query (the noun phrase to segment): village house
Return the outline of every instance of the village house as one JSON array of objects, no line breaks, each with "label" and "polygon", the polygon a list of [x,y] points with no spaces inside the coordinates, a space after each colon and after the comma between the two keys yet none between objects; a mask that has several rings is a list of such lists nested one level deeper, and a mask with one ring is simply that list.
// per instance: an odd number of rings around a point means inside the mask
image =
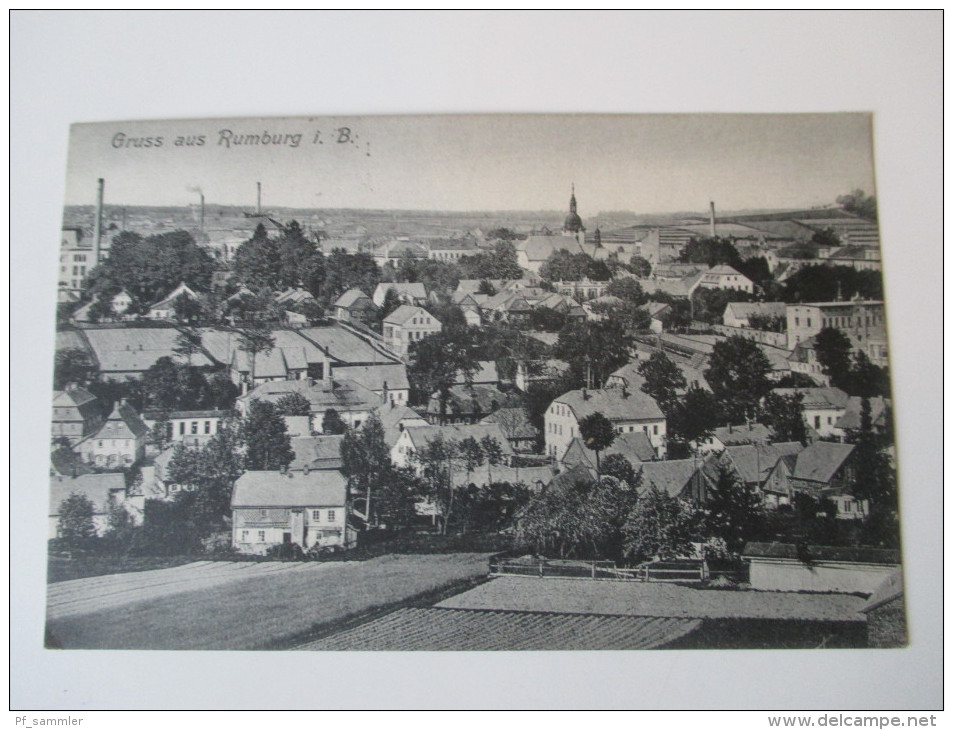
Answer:
[{"label": "village house", "polygon": [[[860,431],[862,426],[862,397],[852,396],[848,398],[844,413],[835,424],[837,435],[843,438],[853,431]],[[890,427],[889,400],[879,396],[868,399],[870,405],[871,425],[874,432],[879,435],[885,434]]]},{"label": "village house", "polygon": [[[647,358],[630,362],[612,373],[606,381],[606,388],[619,388],[626,387],[630,390],[641,391],[642,385],[646,382],[644,377],[639,373],[639,369]],[[686,381],[686,386],[675,390],[678,395],[684,395],[687,390],[693,388],[700,388],[710,392],[710,388],[702,370],[680,360],[672,360]]]},{"label": "village house", "polygon": [[[657,453],[647,433],[642,430],[618,434],[609,447],[601,452],[598,459],[602,464],[609,455],[621,455],[634,466],[640,463],[657,460]],[[581,437],[575,437],[559,460],[564,468],[570,468],[578,464],[582,464],[592,469],[596,468],[596,452],[586,446]]]},{"label": "village house", "polygon": [[309,364],[303,347],[273,347],[272,349],[255,353],[237,348],[233,350],[229,370],[232,382],[244,391],[263,383],[281,380],[300,380],[308,376]]},{"label": "village house", "polygon": [[109,527],[109,515],[112,507],[124,504],[126,489],[124,474],[118,473],[98,473],[81,475],[76,477],[57,475],[52,476],[50,480],[50,501],[48,521],[49,525],[48,538],[53,539],[60,537],[59,530],[60,509],[64,500],[74,494],[85,496],[93,504],[93,526],[98,536],[104,535]]},{"label": "village house", "polygon": [[530,422],[525,409],[517,407],[505,407],[499,409],[494,413],[482,419],[479,423],[486,424],[498,424],[509,442],[514,452],[519,453],[533,453],[540,433]]},{"label": "village house", "polygon": [[346,380],[350,380],[377,394],[380,398],[382,403],[400,405],[406,404],[408,400],[410,387],[407,375],[406,365],[402,363],[387,363],[376,365],[349,365],[336,367],[334,371],[335,377]]},{"label": "village house", "polygon": [[759,423],[750,422],[743,425],[736,426],[731,424],[714,429],[711,436],[697,443],[698,452],[704,454],[723,451],[726,447],[753,444],[768,444],[773,436],[773,432],[766,426]]},{"label": "village house", "polygon": [[726,447],[717,457],[717,463],[728,467],[744,484],[750,490],[762,494],[762,500],[766,506],[775,506],[788,503],[779,492],[767,489],[771,474],[780,459],[795,456],[806,448],[799,442],[781,442],[770,444],[747,444]]},{"label": "village house", "polygon": [[347,481],[337,470],[306,470],[300,471],[247,471],[236,481],[231,499],[232,517],[232,546],[240,553],[264,555],[269,548],[286,544],[296,544],[306,551],[314,547],[348,547],[354,544],[356,536],[348,524]]},{"label": "village house", "polygon": [[[470,375],[470,383],[474,385],[485,385],[498,386],[500,382],[496,361],[490,360],[488,361],[477,361],[473,370]],[[467,379],[462,371],[458,371],[455,377],[455,384],[459,385],[467,383]]]},{"label": "village house", "polygon": [[498,423],[485,424],[408,427],[404,428],[391,450],[391,461],[398,467],[415,466],[412,455],[426,448],[429,443],[440,438],[449,441],[459,442],[471,437],[478,442],[488,437],[496,440],[501,448],[503,464],[509,464],[514,452]]},{"label": "village house", "polygon": [[806,425],[821,437],[843,437],[843,431],[836,426],[846,410],[849,395],[839,388],[776,388],[771,392],[784,398],[797,394],[802,396],[801,408]]},{"label": "village house", "polygon": [[392,404],[375,409],[375,413],[381,421],[384,431],[384,440],[389,451],[393,448],[404,429],[414,427],[426,426],[431,425],[415,410],[405,405],[400,406]]},{"label": "village house", "polygon": [[650,489],[654,488],[672,497],[696,504],[704,504],[707,498],[709,479],[705,469],[705,461],[701,459],[682,459],[678,460],[650,461],[634,465],[641,478],[642,485],[638,496],[643,497]]},{"label": "village house", "polygon": [[704,288],[741,291],[753,294],[754,284],[749,278],[730,266],[721,264],[705,271],[690,289],[690,294],[694,292],[696,288]]},{"label": "village house", "polygon": [[481,309],[482,302],[489,298],[488,295],[474,294],[466,292],[456,292],[452,297],[452,301],[462,310],[467,326],[478,327],[482,324]]},{"label": "village house", "polygon": [[300,380],[287,380],[264,383],[236,399],[236,409],[243,417],[247,415],[252,401],[259,400],[275,403],[283,397],[293,393],[298,393],[310,402],[311,432],[318,434],[323,433],[323,421],[327,411],[333,409],[341,418],[349,428],[358,428],[370,415],[373,410],[381,406],[381,397],[364,387],[350,380],[338,379],[316,380],[307,378]]},{"label": "village house", "polygon": [[[291,436],[291,445],[294,452],[294,460],[288,465],[288,470],[294,472],[302,472],[306,470],[340,470],[342,466],[341,447],[344,435],[322,435],[318,436],[306,435]],[[302,419],[307,421],[306,416]]]},{"label": "village house", "polygon": [[333,304],[334,318],[342,322],[368,325],[373,321],[379,308],[364,292],[353,287],[340,296]]},{"label": "village house", "polygon": [[837,507],[837,519],[861,519],[869,515],[868,501],[855,498],[852,493],[855,481],[854,445],[817,441],[795,455],[789,455],[781,457],[768,477],[764,488],[769,504],[790,504],[795,492],[803,492],[815,498],[829,498]]},{"label": "village house", "polygon": [[750,317],[755,316],[775,318],[782,320],[786,319],[786,305],[782,302],[730,302],[726,306],[722,319],[724,325],[729,327],[752,328]]},{"label": "village house", "polygon": [[393,352],[401,358],[408,358],[411,343],[424,339],[428,335],[440,332],[442,328],[441,322],[423,308],[407,305],[402,305],[384,319],[383,326],[384,344]]},{"label": "village house", "polygon": [[73,383],[68,383],[64,391],[53,391],[52,439],[65,438],[69,440],[70,444],[74,444],[93,431],[102,423],[102,416],[95,396]]},{"label": "village house", "polygon": [[383,307],[388,291],[393,290],[401,303],[413,306],[424,306],[428,300],[427,292],[423,283],[417,282],[390,282],[378,284],[373,294],[372,298],[374,303],[378,308]]},{"label": "village house", "polygon": [[506,396],[493,385],[453,385],[449,390],[445,406],[441,409],[441,395],[438,391],[431,395],[426,412],[427,420],[432,424],[472,424],[481,421],[484,417],[497,411],[506,401]]},{"label": "village house", "polygon": [[81,455],[83,460],[98,467],[112,468],[129,467],[143,459],[149,429],[132,406],[121,399],[115,406],[106,421],[97,429],[76,444],[75,451]]},{"label": "village house", "polygon": [[181,295],[194,301],[198,301],[198,295],[183,282],[182,282],[166,297],[150,307],[146,316],[150,319],[173,319],[175,316],[175,302]]},{"label": "village house", "polygon": [[142,415],[142,420],[151,432],[157,423],[165,421],[166,437],[173,443],[180,443],[193,448],[202,448],[220,429],[223,422],[234,415],[232,411],[214,410],[176,411],[166,412],[155,410],[145,410]]},{"label": "village house", "polygon": [[428,258],[432,260],[445,261],[457,261],[466,256],[474,255],[478,250],[475,242],[470,239],[464,238],[462,239],[443,239],[433,240],[429,242]]},{"label": "village house", "polygon": [[579,422],[595,413],[600,413],[608,419],[618,434],[642,431],[649,437],[658,458],[664,458],[666,453],[666,422],[665,417],[655,400],[643,392],[612,388],[599,390],[582,389],[571,391],[555,399],[545,412],[545,442],[547,455],[554,459],[561,458],[574,438],[579,437]]}]

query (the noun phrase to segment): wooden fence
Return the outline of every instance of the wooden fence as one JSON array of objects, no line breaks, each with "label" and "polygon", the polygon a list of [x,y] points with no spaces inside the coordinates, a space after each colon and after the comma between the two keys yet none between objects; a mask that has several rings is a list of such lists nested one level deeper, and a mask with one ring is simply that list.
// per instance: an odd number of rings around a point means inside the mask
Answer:
[{"label": "wooden fence", "polygon": [[518,575],[538,577],[565,577],[618,580],[636,580],[644,582],[682,582],[701,583],[724,577],[736,582],[747,581],[747,570],[712,570],[704,560],[650,561],[628,568],[618,568],[613,561],[585,561],[538,558],[528,559],[516,559],[494,556],[489,563],[490,575]]}]

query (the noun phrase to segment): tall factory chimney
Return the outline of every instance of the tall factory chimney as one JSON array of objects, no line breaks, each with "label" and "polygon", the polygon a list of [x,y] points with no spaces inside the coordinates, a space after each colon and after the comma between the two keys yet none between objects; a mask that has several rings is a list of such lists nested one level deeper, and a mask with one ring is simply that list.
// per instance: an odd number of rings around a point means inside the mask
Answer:
[{"label": "tall factory chimney", "polygon": [[261,213],[261,183],[257,181],[257,206],[256,213],[260,215]]},{"label": "tall factory chimney", "polygon": [[715,211],[715,205],[713,201],[710,201],[710,237],[714,238],[716,236]]},{"label": "tall factory chimney", "polygon": [[205,213],[205,203],[204,194],[200,192],[200,232],[204,233]]},{"label": "tall factory chimney", "polygon": [[95,212],[93,243],[93,266],[97,266],[100,262],[101,248],[103,211],[104,187],[104,179],[99,177],[97,189],[97,200]]}]

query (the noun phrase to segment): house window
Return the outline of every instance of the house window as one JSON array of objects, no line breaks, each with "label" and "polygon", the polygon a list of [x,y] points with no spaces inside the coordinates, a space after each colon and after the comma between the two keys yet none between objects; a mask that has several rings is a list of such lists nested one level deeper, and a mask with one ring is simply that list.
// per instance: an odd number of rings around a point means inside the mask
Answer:
[{"label": "house window", "polygon": [[653,433],[654,435],[658,435],[658,425],[656,424],[657,425],[653,425]]},{"label": "house window", "polygon": [[329,522],[334,522],[335,520],[335,510],[330,510],[330,508],[327,512],[328,523]]},{"label": "house window", "polygon": [[194,435],[198,433],[198,423],[197,421],[193,421],[192,423],[191,421],[191,434]]},{"label": "house window", "polygon": [[206,434],[210,434],[211,432],[211,422],[209,421],[205,421],[204,428],[204,433]]},{"label": "house window", "polygon": [[816,429],[820,428],[821,424],[821,417],[819,416],[815,416],[814,419],[814,428]]},{"label": "house window", "polygon": [[832,425],[832,417],[828,416],[827,419],[827,423],[828,425]]},{"label": "house window", "polygon": [[796,326],[800,326],[800,324],[799,317],[795,317],[795,322]]},{"label": "house window", "polygon": [[180,421],[179,426],[179,432],[180,436],[185,434],[185,423]]},{"label": "house window", "polygon": [[244,529],[241,533],[241,542],[248,542],[249,531]]},{"label": "house window", "polygon": [[259,517],[267,517],[268,515],[268,510],[266,509],[260,509],[259,512]]},{"label": "house window", "polygon": [[812,322],[811,318],[807,318],[807,326],[810,327],[812,326]]},{"label": "house window", "polygon": [[265,532],[264,530],[260,530],[259,532],[258,530],[258,541],[263,543],[264,541],[265,543]]}]

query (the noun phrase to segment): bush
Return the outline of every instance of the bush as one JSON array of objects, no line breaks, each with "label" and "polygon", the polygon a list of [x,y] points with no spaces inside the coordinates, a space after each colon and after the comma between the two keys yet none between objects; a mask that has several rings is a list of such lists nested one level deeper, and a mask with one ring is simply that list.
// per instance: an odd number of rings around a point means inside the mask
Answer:
[{"label": "bush", "polygon": [[282,544],[270,546],[265,553],[268,557],[286,560],[304,560],[306,556],[301,546],[296,543],[282,543]]},{"label": "bush", "polygon": [[218,554],[229,553],[233,551],[231,533],[227,532],[219,532],[211,535],[201,541],[203,552],[211,554]]}]

